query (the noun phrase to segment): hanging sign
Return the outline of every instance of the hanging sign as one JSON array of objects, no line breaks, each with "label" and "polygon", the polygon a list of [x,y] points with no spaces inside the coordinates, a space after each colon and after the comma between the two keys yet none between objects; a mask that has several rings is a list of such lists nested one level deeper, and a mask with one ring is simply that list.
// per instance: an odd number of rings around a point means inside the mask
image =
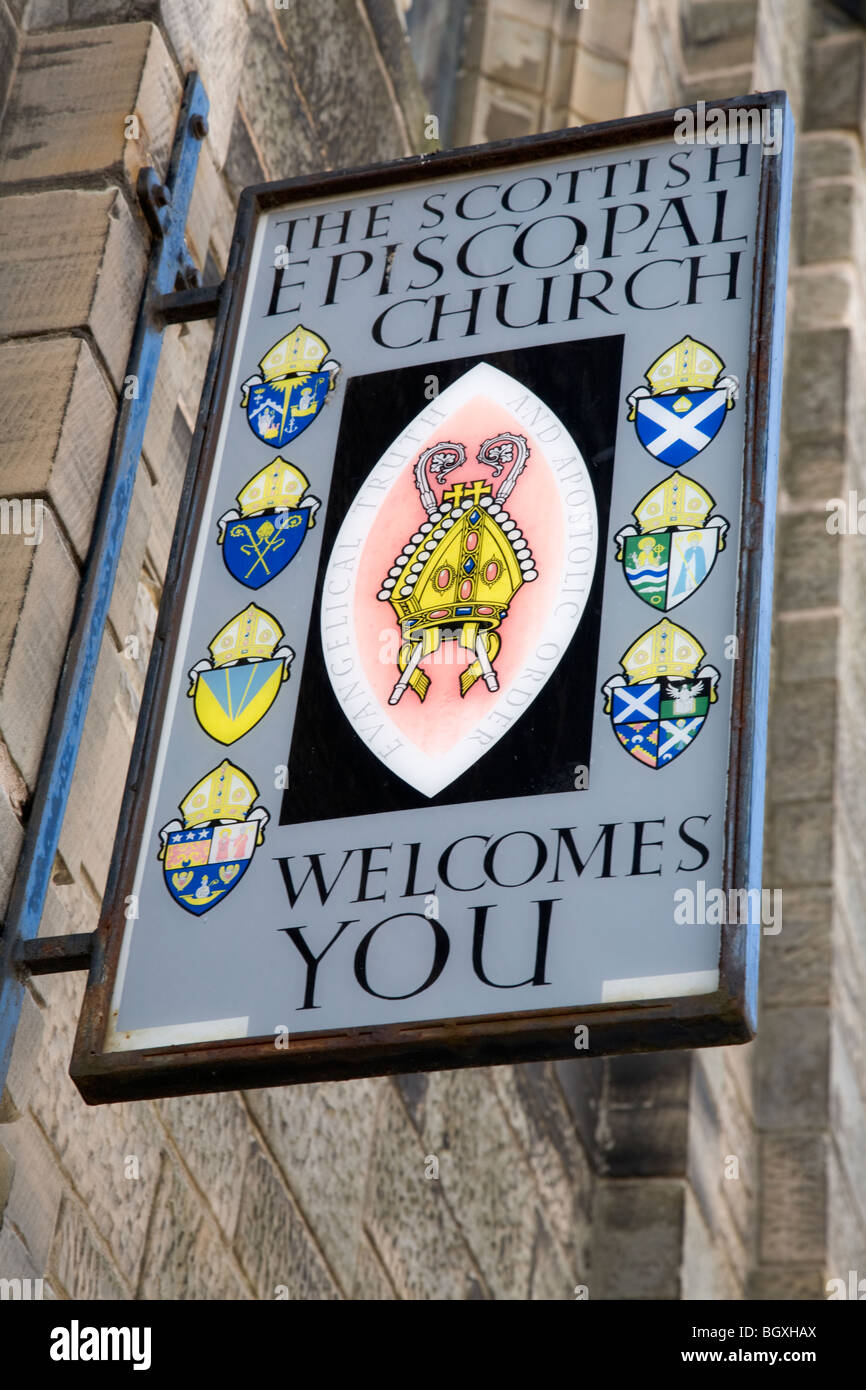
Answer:
[{"label": "hanging sign", "polygon": [[88,1101],[410,1070],[747,1040],[754,1028],[776,447],[792,134],[783,95],[718,103],[714,130],[672,113],[247,190],[243,195],[196,441],[181,509],[72,1072]]}]

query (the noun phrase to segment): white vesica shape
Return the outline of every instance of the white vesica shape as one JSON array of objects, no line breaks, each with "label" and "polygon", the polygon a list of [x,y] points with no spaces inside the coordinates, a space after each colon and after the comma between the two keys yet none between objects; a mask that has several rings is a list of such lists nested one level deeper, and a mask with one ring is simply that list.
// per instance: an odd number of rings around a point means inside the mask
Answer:
[{"label": "white vesica shape", "polygon": [[374,466],[348,510],[330,556],[322,599],[321,626],[325,662],[336,697],[356,733],[391,771],[429,798],[451,784],[516,725],[558,665],[583,615],[595,568],[599,530],[592,482],[578,448],[562,421],[525,385],[486,363],[479,363],[426,405]]}]

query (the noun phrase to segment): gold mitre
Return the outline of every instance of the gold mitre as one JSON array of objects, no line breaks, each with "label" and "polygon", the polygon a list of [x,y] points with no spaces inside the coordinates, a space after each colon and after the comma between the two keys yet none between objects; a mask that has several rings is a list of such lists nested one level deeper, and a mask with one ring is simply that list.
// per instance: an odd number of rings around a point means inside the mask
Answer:
[{"label": "gold mitre", "polygon": [[319,369],[329,350],[327,343],[315,333],[299,324],[269,350],[258,365],[264,381],[273,381],[293,374],[314,372]]},{"label": "gold mitre", "polygon": [[692,676],[704,659],[705,653],[697,639],[688,632],[665,618],[637,639],[622,659],[621,664],[630,684],[653,679],[659,676]]},{"label": "gold mitre", "polygon": [[676,526],[690,526],[701,529],[715,504],[709,493],[699,484],[675,471],[647,493],[638,503],[633,512],[641,531],[645,533]]},{"label": "gold mitre", "polygon": [[297,507],[309,486],[309,481],[297,467],[279,456],[248,481],[237,497],[241,515],[246,516],[277,507]]},{"label": "gold mitre", "polygon": [[[401,622],[411,622],[413,629],[437,628],[453,623],[489,629],[498,627],[513,598],[525,580],[536,578],[535,566],[525,539],[511,518],[487,495],[482,502],[483,485],[460,486],[460,497],[453,507],[443,501],[437,514],[445,525],[427,521],[398,558],[378,597],[388,598]],[[469,493],[470,500],[463,500],[464,493]],[[476,491],[479,501],[471,500]]]},{"label": "gold mitre", "polygon": [[247,608],[233,618],[218,632],[209,645],[214,667],[219,668],[230,662],[239,661],[253,657],[269,659],[285,634],[275,617],[251,603]]},{"label": "gold mitre", "polygon": [[667,391],[689,389],[708,390],[713,388],[724,367],[723,361],[709,348],[688,336],[662,354],[645,373],[654,396]]},{"label": "gold mitre", "polygon": [[225,759],[221,764],[206,775],[188,794],[180,804],[185,827],[189,829],[204,822],[219,820],[243,821],[258,795],[257,789],[251,779],[241,770]]}]

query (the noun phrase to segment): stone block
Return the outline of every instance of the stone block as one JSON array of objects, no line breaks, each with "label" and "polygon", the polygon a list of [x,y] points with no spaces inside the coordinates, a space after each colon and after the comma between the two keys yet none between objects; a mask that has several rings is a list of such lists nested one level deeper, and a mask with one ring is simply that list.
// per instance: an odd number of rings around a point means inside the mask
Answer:
[{"label": "stone block", "polygon": [[482,60],[482,72],[492,80],[510,88],[524,89],[534,93],[543,94],[545,90],[549,53],[554,37],[550,31],[493,10],[486,31]]},{"label": "stone block", "polygon": [[[79,585],[79,572],[48,506],[42,507],[42,542],[29,547],[21,536],[0,536],[0,555],[16,546],[31,563],[24,592],[16,602],[13,585],[7,591],[7,605],[14,610],[17,606],[17,627],[0,676],[0,724],[10,755],[30,789],[34,786],[52,709],[57,682],[64,659],[69,628]],[[21,555],[11,561],[16,570],[21,564]]]},{"label": "stone block", "polygon": [[828,798],[832,795],[834,764],[837,750],[835,709],[837,690],[835,680],[815,678],[821,671],[817,667],[811,680],[777,685],[774,694],[770,726],[768,796],[774,803]]},{"label": "stone block", "polygon": [[186,240],[194,260],[200,269],[204,270],[210,248],[221,271],[225,270],[231,241],[235,212],[234,206],[222,174],[218,171],[206,142],[201,153],[186,225]]},{"label": "stone block", "polygon": [[759,1254],[762,1262],[775,1263],[810,1262],[820,1266],[825,1256],[826,1225],[827,1140],[823,1134],[788,1132],[777,1135],[765,1135],[762,1142],[762,1199],[760,1215]]},{"label": "stone block", "polygon": [[151,527],[148,537],[147,553],[155,573],[161,582],[165,574],[178,516],[183,484],[188,464],[193,434],[179,405],[175,408],[171,433],[162,456],[162,476],[154,489]]},{"label": "stone block", "polygon": [[13,1181],[15,1169],[15,1162],[7,1147],[0,1142],[0,1228],[1,1228]]},{"label": "stone block", "polygon": [[[827,1279],[841,1279],[845,1282],[846,1294],[850,1296],[849,1271],[856,1271],[856,1284],[866,1277],[866,1232],[861,1211],[851,1189],[844,1163],[840,1161],[835,1145],[831,1143],[828,1154],[826,1199],[827,1217],[826,1257],[824,1266]],[[864,1290],[859,1295],[858,1302],[863,1298]],[[829,1291],[825,1288],[825,1298]]]},{"label": "stone block", "polygon": [[764,935],[762,939],[760,977],[762,1005],[770,1007],[784,1005],[825,1005],[829,1004],[832,954],[832,898],[830,889],[801,887],[782,890],[782,931],[776,935]]},{"label": "stone block", "polygon": [[[236,110],[226,160],[224,166],[224,173],[233,197],[237,199],[244,188],[266,180],[267,174],[261,157],[257,150],[241,105]],[[311,126],[308,130],[308,137],[311,138]],[[282,133],[282,127],[277,123],[278,130]],[[308,123],[308,118],[304,112],[304,118]]]},{"label": "stone block", "polygon": [[277,1175],[276,1170],[261,1150],[257,1149],[251,1158],[246,1171],[234,1243],[236,1254],[258,1298],[275,1299],[280,1288],[288,1289],[288,1299],[306,1301],[339,1299],[340,1293],[299,1212]]},{"label": "stone block", "polygon": [[78,1301],[116,1300],[130,1297],[131,1291],[126,1288],[100,1248],[76,1199],[67,1194],[62,1202],[47,1272],[63,1297]]},{"label": "stone block", "polygon": [[180,340],[184,362],[181,378],[182,386],[179,397],[179,402],[190,429],[194,430],[199,413],[201,394],[212,343],[213,325],[211,321],[199,321],[181,325]]},{"label": "stone block", "polygon": [[140,461],[135,481],[109,609],[109,620],[121,649],[130,631],[148,542],[154,506],[154,490],[146,466]]},{"label": "stone block", "polygon": [[848,691],[844,679],[840,684],[838,756],[837,763],[836,794],[841,805],[845,807],[847,817],[858,843],[862,844],[866,828],[866,811],[859,792],[863,768],[866,763],[866,731],[858,692]]},{"label": "stone block", "polygon": [[2,1090],[2,1100],[0,1104],[0,1123],[5,1124],[18,1119],[27,1109],[34,1083],[32,1064],[34,1056],[38,1053],[43,1030],[43,1013],[29,991],[25,989],[9,1067]]},{"label": "stone block", "polygon": [[619,59],[594,51],[579,43],[573,72],[570,108],[581,113],[586,121],[598,122],[620,118],[624,112],[627,69],[626,63]]},{"label": "stone block", "polygon": [[[181,93],[180,82],[159,30],[150,24],[117,24],[28,37],[23,44],[0,139],[0,180],[7,183],[122,171],[133,187],[141,166],[152,163],[163,175],[166,171]],[[135,117],[139,135],[127,139],[127,117]]]},{"label": "stone block", "polygon": [[263,179],[293,177],[321,169],[328,159],[315,126],[309,105],[302,97],[296,72],[286,47],[277,40],[277,21],[275,12],[267,10],[249,16],[250,40],[240,88],[241,105],[236,112],[226,166],[226,175],[236,197],[245,186]]},{"label": "stone block", "polygon": [[685,1194],[685,1215],[684,1222],[681,1297],[684,1301],[705,1300],[737,1300],[744,1296],[742,1283],[726,1257],[725,1250],[719,1246],[718,1232],[711,1232],[706,1225],[700,1207],[688,1188]]},{"label": "stone block", "polygon": [[6,786],[0,785],[0,912],[5,912],[23,841],[23,828],[9,797]]},{"label": "stone block", "polygon": [[589,1232],[593,1178],[589,1160],[579,1141],[553,1066],[546,1063],[495,1067],[490,1074],[512,1131],[516,1136],[532,1171],[541,1199],[546,1222],[562,1250],[580,1267],[584,1265]]},{"label": "stone block", "polygon": [[359,1244],[355,1265],[353,1299],[357,1301],[392,1301],[397,1298],[385,1270],[368,1238],[363,1236]]},{"label": "stone block", "polygon": [[782,803],[770,809],[767,830],[767,866],[765,877],[774,886],[808,886],[830,883],[832,875],[833,802]]},{"label": "stone block", "polygon": [[[422,84],[422,75],[419,71],[419,45],[411,46],[404,16],[391,0],[365,0],[365,10],[381,60],[388,72],[389,81],[411,142],[412,151],[422,153],[430,147],[423,135],[424,121],[428,103]],[[458,54],[462,65],[460,43],[466,36],[465,26],[461,26],[453,36],[454,42],[440,61],[445,65],[457,66]]]},{"label": "stone block", "polygon": [[570,1262],[545,1222],[540,1209],[535,1209],[536,1229],[531,1251],[527,1293],[526,1298],[531,1301],[563,1301],[572,1299],[579,1274],[579,1268]]},{"label": "stone block", "polygon": [[479,1270],[444,1197],[440,1181],[424,1179],[426,1150],[411,1124],[394,1087],[386,1087],[375,1127],[375,1142],[370,1161],[365,1224],[396,1291],[400,1298],[432,1300],[461,1300],[474,1295],[483,1284]]},{"label": "stone block", "polygon": [[[789,436],[806,436],[819,439],[824,432],[836,433],[844,422],[849,380],[850,332],[845,328],[817,328],[813,331],[804,330],[801,320],[800,330],[789,334],[786,359],[784,411],[786,431]],[[825,303],[828,277],[823,275],[815,281]]]},{"label": "stone block", "polygon": [[65,25],[84,25],[105,22],[121,23],[144,18],[157,19],[161,0],[12,0],[23,14],[23,22],[27,30],[34,31],[55,28]]},{"label": "stone block", "polygon": [[203,1219],[203,1210],[191,1186],[168,1155],[163,1155],[157,1191],[151,1216],[146,1263],[138,1289],[138,1297],[146,1299],[184,1299],[190,1297],[190,1289],[194,1279],[194,1259],[198,1235]]},{"label": "stone block", "polygon": [[[797,344],[801,334],[822,333],[842,334],[857,343],[861,336],[860,312],[862,289],[855,266],[845,262],[822,262],[796,266],[790,274],[787,319],[788,361],[793,362],[793,345]],[[848,351],[843,361],[844,376],[834,382],[830,369],[819,361],[809,362],[809,351],[821,351],[821,344],[800,345],[797,364],[802,370],[802,387],[813,391],[820,383],[822,406],[829,400],[829,409],[833,410],[833,397],[843,400],[857,377]],[[833,418],[825,411],[827,431],[837,433],[848,423],[837,408],[837,416]],[[812,422],[811,434],[807,417],[801,406],[804,436],[818,440],[817,420]],[[806,387],[810,375],[815,378]]]},{"label": "stone block", "polygon": [[866,1101],[864,1097],[864,1087],[858,1074],[856,1061],[849,1050],[845,1033],[837,1020],[834,1020],[832,1035],[832,1063],[830,1081],[830,1109],[829,1124],[835,1153],[844,1173],[849,1195],[846,1202],[849,1218],[866,1232]]},{"label": "stone block", "polygon": [[33,1287],[33,1280],[42,1276],[32,1261],[25,1246],[8,1222],[0,1226],[0,1277],[10,1279],[31,1280],[31,1290]]},{"label": "stone block", "polygon": [[[221,167],[225,159],[247,46],[248,16],[243,0],[161,0],[160,18],[180,66],[184,71],[197,70],[211,98],[208,139],[217,166]],[[324,31],[313,19],[312,26],[318,35]]]},{"label": "stone block", "polygon": [[[423,1163],[416,1166],[416,1185],[439,1187],[481,1269],[486,1284],[495,1298],[520,1299],[528,1298],[537,1220],[538,1195],[529,1166],[514,1140],[488,1070],[470,1069],[430,1074],[423,1137],[424,1151],[439,1160],[439,1183],[425,1180]],[[471,1125],[462,1120],[471,1114]]]},{"label": "stone block", "polygon": [[710,0],[688,0],[680,9],[679,20],[684,62],[688,72],[715,71],[722,68],[750,63],[754,54],[757,13],[756,0],[735,0],[722,11]]},{"label": "stone block", "polygon": [[[380,69],[374,39],[360,9],[346,7],[342,0],[317,0],[316,6],[275,11],[274,18],[291,63],[297,88],[314,118],[317,142],[324,150],[329,168],[391,160],[412,152],[413,141],[391,86]],[[323,32],[330,36],[327,44],[320,42]],[[255,128],[255,112],[246,111]],[[366,76],[359,82],[359,71]]]},{"label": "stone block", "polygon": [[683,75],[677,96],[677,101],[672,104],[690,105],[699,100],[713,101],[728,98],[732,92],[739,93],[747,92],[753,87],[753,65],[749,63],[694,74],[688,73]]},{"label": "stone block", "polygon": [[757,1301],[814,1301],[826,1298],[825,1277],[820,1260],[808,1265],[793,1265],[787,1262],[780,1265],[763,1265],[754,1271],[750,1279],[747,1297]]},{"label": "stone block", "polygon": [[245,1109],[236,1094],[216,1094],[170,1098],[159,1102],[160,1113],[199,1188],[206,1194],[213,1214],[229,1238],[234,1232],[246,1164],[253,1145],[252,1134]]},{"label": "stone block", "polygon": [[[819,672],[825,677],[835,673],[840,638],[838,613],[825,609],[819,616],[795,611],[779,614],[775,632],[774,676],[779,687],[788,682],[804,682]],[[777,718],[774,709],[773,722]]]},{"label": "stone block", "polygon": [[128,727],[115,705],[123,661],[107,632],[103,638],[81,744],[60,839],[60,853],[73,874],[77,875],[82,864],[86,865],[88,875],[100,894],[104,886],[131,748]]},{"label": "stone block", "polygon": [[[0,487],[6,497],[46,494],[71,540],[79,561],[85,558],[118,404],[95,360],[87,340],[76,337],[16,341],[0,345]],[[50,390],[34,389],[37,382],[50,385]]]},{"label": "stone block", "polygon": [[799,132],[797,154],[801,184],[807,180],[853,177],[860,177],[863,172],[863,153],[856,136],[849,131],[807,131]]},{"label": "stone block", "polygon": [[38,1270],[43,1271],[48,1261],[64,1188],[61,1171],[56,1161],[56,1156],[46,1143],[30,1115],[24,1115],[16,1122],[9,1125],[6,1143],[15,1162],[15,1173],[5,1217],[14,1227],[25,1244],[32,1262]]},{"label": "stone block", "polygon": [[688,1108],[691,1055],[685,1052],[633,1054],[607,1059],[607,1085],[599,1125],[599,1153],[600,1171],[615,1176],[679,1176],[685,1173],[687,1152]]},{"label": "stone block", "polygon": [[0,0],[0,112],[4,107],[13,80],[20,44],[20,37],[13,17],[6,5]]},{"label": "stone block", "polygon": [[756,1051],[756,1108],[759,1125],[766,1130],[776,1131],[826,1126],[829,1101],[829,1018],[827,1009],[817,1005],[765,1008],[762,1013]]},{"label": "stone block", "polygon": [[472,114],[471,135],[467,135],[466,143],[479,143],[507,139],[516,139],[538,130],[541,116],[541,104],[539,99],[532,94],[515,92],[508,88],[494,83],[485,78],[479,78],[475,106]]},{"label": "stone block", "polygon": [[810,79],[808,83],[804,125],[809,130],[850,128],[856,130],[862,130],[864,107],[864,61],[866,55],[860,33],[842,33],[821,38],[812,45],[810,53]]},{"label": "stone block", "polygon": [[388,1083],[378,1080],[361,1079],[328,1085],[256,1090],[247,1094],[247,1104],[293,1195],[313,1227],[317,1241],[332,1269],[337,1271],[347,1295],[352,1287],[353,1265],[360,1238],[378,1098]]},{"label": "stone block", "polygon": [[146,266],[144,222],[136,223],[123,196],[115,189],[82,191],[56,190],[4,197],[0,226],[0,317],[9,336],[68,330],[91,331],[117,389],[120,385],[127,359]]},{"label": "stone block", "polygon": [[799,239],[801,260],[806,263],[856,259],[858,245],[862,244],[864,225],[864,203],[860,180],[823,178],[809,182],[802,188],[799,201]]},{"label": "stone block", "polygon": [[685,1212],[686,1185],[682,1180],[666,1179],[643,1180],[603,1178],[598,1181],[594,1206],[591,1253],[588,1280],[590,1300],[633,1300],[678,1299],[681,1293],[680,1278]]},{"label": "stone block", "polygon": [[780,486],[793,502],[817,501],[826,506],[827,499],[840,496],[846,487],[847,472],[850,461],[849,434],[828,431],[827,436],[820,440],[806,439],[782,440],[780,467]]},{"label": "stone block", "polygon": [[848,537],[828,534],[826,527],[827,511],[788,512],[779,518],[777,537],[778,564],[775,601],[777,613],[797,609],[811,610],[834,607],[839,602],[841,551]]}]

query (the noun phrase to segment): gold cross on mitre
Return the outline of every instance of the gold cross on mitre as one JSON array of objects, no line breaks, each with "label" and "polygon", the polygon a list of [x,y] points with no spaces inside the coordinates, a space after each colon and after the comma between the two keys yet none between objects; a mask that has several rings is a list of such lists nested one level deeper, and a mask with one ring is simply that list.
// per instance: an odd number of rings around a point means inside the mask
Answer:
[{"label": "gold cross on mitre", "polygon": [[460,504],[465,493],[472,493],[471,500],[477,505],[482,495],[490,495],[492,488],[480,479],[467,484],[457,482],[449,489],[443,493],[443,500],[450,500],[455,508]]}]

